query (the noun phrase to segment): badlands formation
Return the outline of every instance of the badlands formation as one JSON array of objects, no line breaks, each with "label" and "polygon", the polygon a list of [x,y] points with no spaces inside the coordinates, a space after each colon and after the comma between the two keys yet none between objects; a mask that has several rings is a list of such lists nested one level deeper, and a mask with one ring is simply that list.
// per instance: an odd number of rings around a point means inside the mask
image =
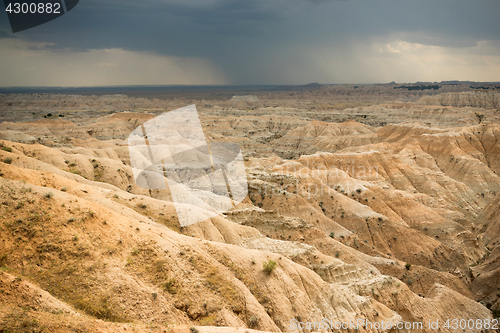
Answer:
[{"label": "badlands formation", "polygon": [[[459,330],[444,326],[447,320],[492,321],[500,312],[500,118],[498,90],[465,88],[449,84],[433,90],[414,90],[387,85],[365,86],[319,86],[256,92],[254,96],[151,99],[122,96],[89,96],[42,94],[0,96],[0,332],[188,332],[211,333],[242,332],[489,332],[491,328],[473,325]],[[242,147],[250,192],[242,203],[223,215],[181,228],[174,206],[165,190],[147,190],[136,186],[128,155],[127,136],[137,127],[161,113],[196,103],[207,140],[214,142],[236,142]],[[307,328],[295,330],[291,322],[320,322],[325,318],[335,323],[362,320],[387,326],[338,329]],[[422,328],[386,328],[397,323],[424,323]],[[427,327],[429,322],[440,321],[437,329]]]}]

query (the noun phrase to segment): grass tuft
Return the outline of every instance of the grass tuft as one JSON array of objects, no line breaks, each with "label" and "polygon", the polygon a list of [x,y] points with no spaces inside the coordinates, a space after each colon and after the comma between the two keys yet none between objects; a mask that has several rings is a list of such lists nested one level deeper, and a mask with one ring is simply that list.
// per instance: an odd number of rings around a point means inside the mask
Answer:
[{"label": "grass tuft", "polygon": [[271,274],[274,269],[276,268],[277,264],[277,262],[271,259],[267,261],[266,260],[263,264],[263,268],[264,270],[267,274]]}]

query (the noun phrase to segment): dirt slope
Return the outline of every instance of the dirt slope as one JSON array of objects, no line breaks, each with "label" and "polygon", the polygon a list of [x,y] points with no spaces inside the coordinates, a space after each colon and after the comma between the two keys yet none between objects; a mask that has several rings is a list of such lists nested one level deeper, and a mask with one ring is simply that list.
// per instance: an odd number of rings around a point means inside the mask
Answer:
[{"label": "dirt slope", "polygon": [[[207,107],[200,113],[208,140],[238,142],[243,147],[250,195],[235,209],[222,215],[181,229],[173,204],[165,191],[140,189],[134,181],[125,138],[132,129],[154,117],[154,113],[116,112],[89,118],[83,117],[0,123],[0,330],[72,332],[206,332],[291,332],[290,320],[307,321],[364,319],[373,322],[424,322],[454,318],[490,319],[499,312],[500,249],[498,208],[500,203],[500,126],[492,122],[476,124],[468,108],[463,126],[430,126],[423,122],[409,122],[375,127],[364,121],[377,113],[340,123],[318,120],[290,106],[269,107],[272,98],[259,97],[260,104],[245,115],[229,106],[226,114]],[[86,107],[98,109],[110,101],[117,109],[133,106],[128,98],[84,100],[79,97],[70,97],[82,113]],[[157,111],[174,105],[180,101],[136,101]],[[418,117],[432,119],[417,103],[394,110],[395,116],[405,108],[423,111]],[[32,103],[11,97],[12,108],[28,108]],[[318,96],[339,91],[321,88],[308,94]],[[375,106],[355,106],[355,112],[366,112]],[[266,273],[263,265],[275,260],[275,268]],[[359,332],[388,331],[360,327]],[[60,96],[47,99],[58,104]],[[447,123],[449,115],[437,117]],[[441,326],[439,332],[452,332]]]}]

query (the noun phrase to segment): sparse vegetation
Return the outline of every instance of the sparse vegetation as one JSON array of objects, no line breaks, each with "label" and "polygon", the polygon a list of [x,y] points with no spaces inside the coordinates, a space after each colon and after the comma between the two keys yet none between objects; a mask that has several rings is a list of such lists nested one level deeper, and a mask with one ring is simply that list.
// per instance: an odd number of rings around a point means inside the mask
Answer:
[{"label": "sparse vegetation", "polygon": [[259,319],[259,317],[255,315],[254,315],[250,317],[248,321],[249,325],[249,327],[254,328],[258,327]]},{"label": "sparse vegetation", "polygon": [[[216,326],[216,321],[217,321],[215,316],[214,315],[210,315],[210,316],[205,317],[200,320],[199,323],[200,326]],[[205,309],[206,309],[206,302],[203,304]]]},{"label": "sparse vegetation", "polygon": [[11,164],[12,162],[12,158],[8,157],[9,158],[6,158],[2,161],[7,164]]},{"label": "sparse vegetation", "polygon": [[406,269],[409,270],[410,270],[411,266],[412,266],[411,263],[406,263],[405,266]]},{"label": "sparse vegetation", "polygon": [[164,290],[171,294],[176,294],[178,291],[177,287],[177,283],[176,279],[172,278],[165,282],[164,286]]},{"label": "sparse vegetation", "polygon": [[1,149],[8,152],[12,152],[13,151],[11,147],[3,146]]},{"label": "sparse vegetation", "polygon": [[440,88],[439,85],[433,84],[435,85],[425,85],[422,84],[418,85],[404,85],[396,87],[393,88],[396,89],[407,89],[408,91],[419,90],[437,90]]},{"label": "sparse vegetation", "polygon": [[264,270],[267,274],[271,274],[274,269],[276,268],[277,264],[277,262],[271,259],[267,261],[266,260],[263,264],[263,268]]},{"label": "sparse vegetation", "polygon": [[478,122],[478,124],[481,124],[485,116],[484,114],[478,113],[476,111],[475,116]]},{"label": "sparse vegetation", "polygon": [[77,298],[74,302],[76,308],[82,310],[91,315],[99,319],[100,319],[112,322],[127,322],[128,320],[123,316],[119,314],[114,310],[114,306],[110,304],[110,295],[97,295],[92,298],[87,298],[81,297]]},{"label": "sparse vegetation", "polygon": [[495,319],[498,319],[500,316],[500,310],[496,309],[497,310],[492,310],[492,314]]}]

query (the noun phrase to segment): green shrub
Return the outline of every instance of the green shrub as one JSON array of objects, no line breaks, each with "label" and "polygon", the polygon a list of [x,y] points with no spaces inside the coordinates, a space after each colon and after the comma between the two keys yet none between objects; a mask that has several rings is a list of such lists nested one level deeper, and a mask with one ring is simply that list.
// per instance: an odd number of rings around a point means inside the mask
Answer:
[{"label": "green shrub", "polygon": [[267,274],[271,274],[271,273],[275,268],[277,266],[277,262],[271,259],[267,261],[266,260],[263,264],[263,268],[264,270]]},{"label": "green shrub", "polygon": [[6,158],[2,161],[7,164],[11,164],[12,160],[11,158]]},{"label": "green shrub", "polygon": [[334,232],[330,232],[329,236],[332,238],[336,237],[335,236]]},{"label": "green shrub", "polygon": [[411,263],[406,263],[405,266],[407,270],[410,270],[411,266]]},{"label": "green shrub", "polygon": [[5,146],[1,148],[3,149],[2,150],[9,152],[12,152],[12,148]]},{"label": "green shrub", "polygon": [[173,279],[169,279],[164,285],[164,290],[171,294],[176,294],[177,292],[176,284],[177,284],[176,280],[172,278]]}]

